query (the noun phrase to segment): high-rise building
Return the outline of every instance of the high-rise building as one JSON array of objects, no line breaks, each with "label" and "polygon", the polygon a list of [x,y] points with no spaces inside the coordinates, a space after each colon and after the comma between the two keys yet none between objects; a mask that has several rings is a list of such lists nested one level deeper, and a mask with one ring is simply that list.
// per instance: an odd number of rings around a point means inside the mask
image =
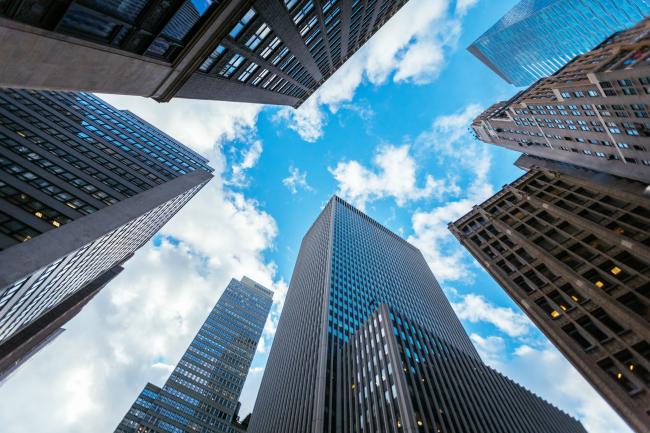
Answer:
[{"label": "high-rise building", "polygon": [[[304,237],[248,429],[253,433],[391,432],[400,431],[497,433],[531,431],[538,433],[585,432],[578,422],[484,366],[480,358],[419,250],[338,197],[333,197]],[[512,396],[517,394],[526,404],[514,404]],[[476,421],[487,415],[491,421]]]},{"label": "high-rise building", "polygon": [[650,2],[646,0],[522,0],[470,46],[468,50],[503,79],[516,86],[527,86],[539,79],[553,74],[575,57],[590,50],[611,34],[632,26],[650,14]]},{"label": "high-rise building", "polygon": [[244,276],[241,281],[232,280],[202,326],[163,387],[147,384],[116,429],[116,433],[186,433],[232,433],[239,405],[238,400],[272,304],[273,292]]},{"label": "high-rise building", "polygon": [[57,317],[71,317],[67,312],[108,281],[126,260],[145,243],[212,177],[207,160],[129,112],[117,110],[91,94],[29,91],[4,89],[0,93],[0,365],[12,358],[17,343],[31,345],[35,334],[43,336],[39,327],[48,328],[51,321],[62,323]]},{"label": "high-rise building", "polygon": [[539,81],[510,100],[496,104],[480,115],[471,126],[479,140],[523,153],[568,163],[610,174],[650,183],[650,127],[648,106],[650,102],[650,68],[645,54],[650,46],[650,17],[631,29],[613,35],[592,51],[577,57],[554,75]]},{"label": "high-rise building", "polygon": [[9,0],[0,2],[0,87],[9,87],[125,94],[152,97],[159,101],[168,101],[173,97],[262,103],[298,106],[328,78],[399,10],[408,0],[175,0],[171,1],[149,0],[74,1],[64,5],[54,2]]},{"label": "high-rise building", "polygon": [[650,242],[650,201],[645,184],[561,163],[524,155],[516,163],[528,172],[451,225],[450,230],[586,379],[638,433],[650,433]]}]

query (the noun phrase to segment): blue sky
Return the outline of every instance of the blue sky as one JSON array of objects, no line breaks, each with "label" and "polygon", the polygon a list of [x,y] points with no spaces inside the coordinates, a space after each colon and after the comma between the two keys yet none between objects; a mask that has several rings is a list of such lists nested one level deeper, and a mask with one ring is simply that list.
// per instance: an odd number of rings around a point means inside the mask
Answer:
[{"label": "blue sky", "polygon": [[[11,432],[38,431],[112,430],[148,380],[161,386],[231,277],[247,275],[276,290],[276,300],[242,397],[243,413],[251,410],[302,237],[332,194],[337,193],[420,248],[486,362],[584,422],[590,433],[628,432],[623,423],[549,343],[449,233],[446,225],[523,173],[512,165],[518,154],[475,141],[467,131],[470,122],[484,108],[516,92],[464,49],[517,2],[513,0],[412,0],[300,109],[216,102],[177,100],[164,105],[140,98],[105,96],[116,107],[129,109],[211,159],[216,178],[171,221],[156,238],[127,263],[126,270],[67,326],[68,330],[16,373],[0,392],[0,423]],[[28,416],[37,406],[40,417]]]}]

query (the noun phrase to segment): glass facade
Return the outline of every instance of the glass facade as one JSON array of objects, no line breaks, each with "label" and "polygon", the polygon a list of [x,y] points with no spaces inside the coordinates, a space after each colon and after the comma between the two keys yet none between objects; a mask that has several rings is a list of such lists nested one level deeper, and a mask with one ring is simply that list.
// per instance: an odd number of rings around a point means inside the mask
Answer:
[{"label": "glass facade", "polygon": [[[343,399],[351,385],[346,375],[362,374],[369,383],[375,376],[374,369],[379,361],[381,344],[369,336],[364,326],[381,305],[404,313],[443,345],[473,363],[482,364],[480,358],[419,250],[338,197],[333,197],[304,237],[248,430],[254,433],[291,432],[347,432],[359,427],[349,418],[351,401]],[[360,431],[374,432],[415,431],[402,429],[395,421],[396,412],[378,404],[371,410],[382,422]],[[368,370],[349,370],[349,353],[355,360],[360,354],[359,340],[365,338],[369,345],[364,345]],[[544,432],[583,431],[562,429],[565,424],[576,424],[559,411],[555,419],[560,427],[554,428],[549,424],[541,424]],[[495,398],[503,398],[501,389],[491,395]],[[393,362],[393,368],[402,368],[401,363]],[[449,390],[460,385],[451,381]],[[402,408],[401,423],[407,416]],[[464,432],[472,430],[444,430],[451,432]]]},{"label": "glass facade", "polygon": [[0,98],[0,348],[49,311],[127,259],[153,236],[211,177],[207,160],[128,111],[118,110],[91,94],[25,90],[1,89]]},{"label": "glass facade", "polygon": [[245,277],[240,281],[232,280],[163,387],[157,390],[149,383],[117,428],[115,433],[122,433],[163,431],[173,433],[195,432],[210,433],[230,433],[234,415],[238,407],[238,400],[272,304],[272,292]]},{"label": "glass facade", "polygon": [[508,82],[517,86],[527,86],[539,79],[553,74],[575,57],[592,49],[611,34],[625,29],[634,25],[650,13],[650,3],[646,0],[522,0],[491,28],[475,41],[469,48],[471,52]]}]

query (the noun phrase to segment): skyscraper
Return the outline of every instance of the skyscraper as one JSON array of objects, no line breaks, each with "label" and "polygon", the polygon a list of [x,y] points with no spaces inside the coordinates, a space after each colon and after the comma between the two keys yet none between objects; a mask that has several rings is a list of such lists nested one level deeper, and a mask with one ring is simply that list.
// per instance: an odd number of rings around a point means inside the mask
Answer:
[{"label": "skyscraper", "polygon": [[0,93],[0,365],[22,344],[31,345],[35,334],[48,327],[48,320],[58,321],[55,314],[67,315],[66,311],[81,301],[80,293],[90,294],[110,280],[128,258],[154,235],[211,177],[207,160],[129,112],[117,110],[93,95],[81,93],[41,92],[4,89]]},{"label": "skyscraper", "polygon": [[551,77],[540,80],[508,101],[495,104],[477,118],[472,127],[478,139],[523,153],[568,163],[610,174],[650,183],[650,129],[648,105],[650,101],[650,69],[645,54],[650,46],[650,17],[629,30],[614,34],[593,50],[577,57]]},{"label": "skyscraper", "polygon": [[116,433],[148,432],[175,433],[193,432],[212,433],[229,433],[238,407],[238,399],[247,375],[272,304],[272,292],[245,276],[241,281],[231,280],[221,297],[163,387],[163,389],[148,383],[116,429]]},{"label": "skyscraper", "polygon": [[277,104],[297,107],[327,79],[402,7],[408,0],[228,0],[187,0],[73,1],[64,6],[56,2],[10,0],[0,3],[0,87],[85,91],[137,95],[168,102],[173,97]]},{"label": "skyscraper", "polygon": [[650,203],[645,184],[595,172],[566,164],[524,155],[517,163],[528,172],[450,226],[452,232],[544,333],[624,419],[639,433],[650,432],[650,245]]},{"label": "skyscraper", "polygon": [[[249,428],[252,433],[427,431],[497,433],[529,431],[542,432],[585,432],[579,423],[491,370],[484,365],[419,250],[338,197],[333,197],[304,237],[269,357]],[[528,401],[526,416],[509,396],[519,394],[520,401]],[[475,422],[486,416],[496,421]],[[447,365],[455,362],[464,369]]]},{"label": "skyscraper", "polygon": [[539,79],[553,74],[576,56],[589,51],[614,32],[623,30],[634,25],[650,13],[650,3],[646,0],[522,0],[494,25],[473,43],[468,50],[506,81],[517,86],[527,86]]}]

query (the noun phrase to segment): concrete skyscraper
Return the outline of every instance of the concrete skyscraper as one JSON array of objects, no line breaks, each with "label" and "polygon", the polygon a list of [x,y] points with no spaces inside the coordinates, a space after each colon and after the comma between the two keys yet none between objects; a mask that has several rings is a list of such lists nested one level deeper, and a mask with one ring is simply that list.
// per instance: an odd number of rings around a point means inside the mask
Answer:
[{"label": "concrete skyscraper", "polygon": [[194,433],[231,433],[239,397],[247,375],[272,304],[273,293],[245,276],[241,281],[231,280],[221,297],[163,387],[160,388],[148,383],[116,429],[116,433]]},{"label": "concrete skyscraper", "polygon": [[144,244],[212,177],[207,160],[129,112],[117,110],[93,95],[82,93],[45,92],[3,89],[0,93],[0,368],[10,367],[45,340],[121,270],[121,266],[138,248]]},{"label": "concrete skyscraper", "polygon": [[646,0],[522,0],[494,25],[473,43],[468,50],[506,81],[517,86],[527,86],[539,79],[553,74],[576,56],[589,51],[614,32],[620,31],[632,26],[650,14],[650,2]]},{"label": "concrete skyscraper", "polygon": [[624,419],[639,433],[650,433],[650,264],[650,200],[644,183],[624,179],[561,163],[524,155],[516,163],[528,172],[450,226],[452,232],[544,333]]},{"label": "concrete skyscraper", "polygon": [[477,118],[471,126],[479,140],[523,153],[568,163],[610,174],[650,183],[650,127],[648,106],[650,102],[650,64],[645,60],[650,46],[650,17],[632,28],[613,35],[593,50],[577,57],[554,75],[540,80],[508,101],[495,104]]},{"label": "concrete skyscraper", "polygon": [[338,197],[333,197],[304,237],[269,357],[249,428],[252,433],[396,432],[497,433],[519,433],[526,431],[541,433],[585,432],[580,423],[484,365],[419,250]]},{"label": "concrete skyscraper", "polygon": [[408,0],[170,0],[76,0],[65,3],[38,1],[9,0],[0,2],[0,87],[9,87],[125,94],[152,97],[159,101],[168,101],[174,97],[249,102],[298,106],[328,78],[399,10]]}]

